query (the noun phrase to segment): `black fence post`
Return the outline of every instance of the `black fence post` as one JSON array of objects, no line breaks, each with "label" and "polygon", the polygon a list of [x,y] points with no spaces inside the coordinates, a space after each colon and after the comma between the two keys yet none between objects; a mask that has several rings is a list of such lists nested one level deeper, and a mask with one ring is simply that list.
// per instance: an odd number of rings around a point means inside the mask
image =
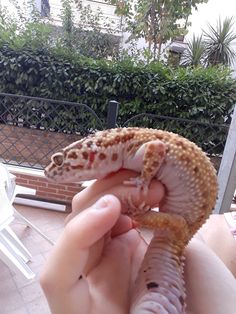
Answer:
[{"label": "black fence post", "polygon": [[107,127],[108,129],[113,128],[117,127],[116,126],[118,111],[119,107],[119,103],[117,101],[111,100],[108,105],[107,120]]}]

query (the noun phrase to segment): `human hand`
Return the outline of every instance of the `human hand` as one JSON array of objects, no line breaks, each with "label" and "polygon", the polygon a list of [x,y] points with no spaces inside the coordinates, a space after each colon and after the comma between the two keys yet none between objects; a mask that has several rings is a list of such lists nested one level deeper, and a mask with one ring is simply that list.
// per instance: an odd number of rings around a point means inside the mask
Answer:
[{"label": "human hand", "polygon": [[120,213],[125,213],[127,196],[132,195],[133,202],[138,204],[144,201],[152,207],[156,207],[164,195],[164,188],[160,183],[154,180],[151,184],[147,196],[137,195],[135,187],[123,186],[123,181],[134,175],[132,171],[121,171],[102,180],[98,181],[74,197],[72,204],[72,213],[63,233],[55,246],[46,264],[41,277],[41,284],[53,314],[71,314],[128,313],[133,284],[146,250],[147,245],[137,230],[133,229],[134,225],[130,218]]}]

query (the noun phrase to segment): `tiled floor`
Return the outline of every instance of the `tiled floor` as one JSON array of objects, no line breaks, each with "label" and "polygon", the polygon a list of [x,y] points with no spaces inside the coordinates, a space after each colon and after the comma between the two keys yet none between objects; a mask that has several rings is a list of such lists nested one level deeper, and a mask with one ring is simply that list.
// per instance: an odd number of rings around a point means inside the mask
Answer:
[{"label": "tiled floor", "polygon": [[[14,273],[8,269],[8,267],[0,261],[0,314],[49,314],[50,312],[38,281],[39,274],[46,259],[47,254],[51,251],[52,245],[40,236],[31,228],[27,228],[22,223],[18,223],[16,219],[11,225],[12,228],[29,250],[33,256],[33,260],[28,264],[37,276],[32,280],[25,279],[23,275]],[[66,214],[57,212],[50,211],[43,209],[32,208],[23,206],[15,206],[19,211],[53,240],[57,239],[63,228]]]}]

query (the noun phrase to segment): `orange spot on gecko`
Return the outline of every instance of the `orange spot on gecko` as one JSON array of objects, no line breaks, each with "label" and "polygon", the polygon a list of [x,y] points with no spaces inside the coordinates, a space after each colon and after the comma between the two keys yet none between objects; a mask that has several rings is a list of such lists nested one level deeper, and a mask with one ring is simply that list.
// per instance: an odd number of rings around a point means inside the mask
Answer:
[{"label": "orange spot on gecko", "polygon": [[83,145],[80,143],[78,143],[77,146],[78,149],[82,149]]},{"label": "orange spot on gecko", "polygon": [[89,154],[89,160],[91,164],[94,160],[95,156],[96,153],[92,152],[91,152]]},{"label": "orange spot on gecko", "polygon": [[184,162],[190,163],[191,161],[191,159],[187,156],[184,155],[180,157],[180,159],[183,163]]},{"label": "orange spot on gecko", "polygon": [[156,162],[153,162],[153,167],[157,168],[157,166],[158,168],[160,163],[158,161],[154,161]]},{"label": "orange spot on gecko", "polygon": [[175,143],[176,145],[181,147],[182,149],[186,149],[186,146],[182,140],[177,140]]},{"label": "orange spot on gecko", "polygon": [[151,173],[153,172],[153,169],[149,167],[149,168],[146,169],[146,172]]},{"label": "orange spot on gecko", "polygon": [[115,140],[118,144],[119,143],[121,139],[119,135],[118,135],[116,137],[115,135]]},{"label": "orange spot on gecko", "polygon": [[100,153],[99,155],[99,159],[102,160],[106,159],[106,155],[104,153]]},{"label": "orange spot on gecko", "polygon": [[82,165],[78,165],[80,164],[71,166],[72,169],[82,169],[85,167]]},{"label": "orange spot on gecko", "polygon": [[68,153],[68,158],[74,159],[78,159],[76,158],[78,157],[76,152],[73,151],[73,152]]},{"label": "orange spot on gecko", "polygon": [[161,158],[165,155],[165,151],[161,150],[163,151],[159,151],[158,154]]},{"label": "orange spot on gecko", "polygon": [[98,139],[96,142],[96,146],[99,146],[97,147],[101,146],[103,141],[101,140],[103,139]]},{"label": "orange spot on gecko", "polygon": [[83,152],[82,154],[84,159],[87,160],[88,158],[88,153],[87,152]]},{"label": "orange spot on gecko", "polygon": [[145,154],[145,157],[150,158],[153,156],[153,152],[149,151]]}]

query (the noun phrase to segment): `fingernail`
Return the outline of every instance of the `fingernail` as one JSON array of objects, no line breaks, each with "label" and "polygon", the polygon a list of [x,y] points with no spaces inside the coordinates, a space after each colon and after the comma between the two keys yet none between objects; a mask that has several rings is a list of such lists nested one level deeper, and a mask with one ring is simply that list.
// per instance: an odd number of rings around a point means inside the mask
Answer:
[{"label": "fingernail", "polygon": [[108,207],[108,203],[109,203],[108,197],[104,196],[102,197],[91,207],[98,210],[107,208]]}]

